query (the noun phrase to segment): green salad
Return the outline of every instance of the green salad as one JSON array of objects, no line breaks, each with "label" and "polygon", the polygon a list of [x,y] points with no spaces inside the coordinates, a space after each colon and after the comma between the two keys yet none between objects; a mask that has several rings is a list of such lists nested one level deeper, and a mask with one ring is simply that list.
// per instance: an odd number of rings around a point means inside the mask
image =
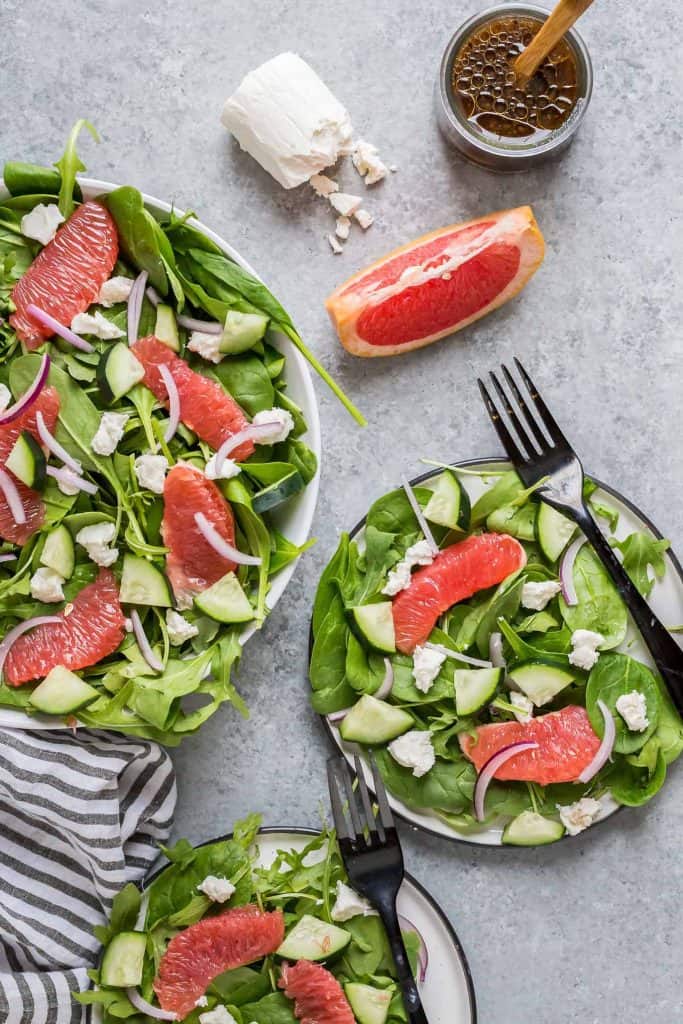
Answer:
[{"label": "green salad", "polygon": [[[143,894],[131,883],[114,899],[109,925],[95,930],[104,948],[99,969],[89,972],[95,987],[75,996],[81,1004],[101,1007],[105,1024],[124,1019],[139,1022],[176,1019],[198,1024],[226,1021],[241,1024],[295,1024],[295,1001],[308,1007],[305,1016],[314,1020],[316,1007],[334,1024],[388,1024],[407,1020],[388,943],[380,918],[348,885],[333,831],[325,830],[309,840],[301,850],[284,848],[265,866],[258,851],[260,816],[254,815],[236,824],[232,837],[194,848],[184,839],[163,852],[171,863],[156,875]],[[427,965],[421,937],[405,923],[404,938],[414,973]]]},{"label": "green salad", "polygon": [[[530,845],[577,834],[618,804],[636,806],[652,798],[664,783],[667,767],[683,751],[683,725],[656,673],[631,655],[626,607],[598,559],[571,522],[524,489],[515,471],[442,468],[412,487],[407,484],[374,502],[358,536],[343,536],[320,581],[313,610],[310,672],[313,705],[342,741],[373,750],[387,788],[409,808],[437,818],[459,835],[504,824],[503,842]],[[639,590],[647,597],[665,569],[666,542],[640,530],[616,540],[619,515],[587,479],[585,492]],[[476,481],[477,498],[472,503],[467,490]]]}]

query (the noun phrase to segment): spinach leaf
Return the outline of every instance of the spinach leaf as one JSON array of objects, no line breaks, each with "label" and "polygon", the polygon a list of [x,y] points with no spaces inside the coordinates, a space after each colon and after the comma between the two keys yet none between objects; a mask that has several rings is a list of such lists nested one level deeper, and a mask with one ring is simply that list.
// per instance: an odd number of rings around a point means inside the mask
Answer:
[{"label": "spinach leaf", "polygon": [[638,755],[619,758],[604,775],[604,779],[616,801],[627,806],[639,806],[647,802],[661,789],[666,777],[666,760],[656,737],[652,737]]},{"label": "spinach leaf", "polygon": [[276,446],[275,451],[282,460],[290,463],[296,468],[306,484],[310,483],[316,474],[318,465],[315,453],[300,439],[289,437],[286,441]]},{"label": "spinach leaf", "polygon": [[665,761],[667,765],[676,760],[683,750],[683,721],[677,711],[668,692],[658,674],[655,678],[659,692],[659,712],[658,723],[655,736],[659,742]]},{"label": "spinach leaf", "polygon": [[271,552],[270,535],[261,517],[253,511],[250,494],[240,478],[232,478],[225,486],[225,494],[232,506],[239,524],[247,540],[251,553],[260,557],[261,562],[258,568],[258,588],[256,604],[256,619],[261,624],[267,612],[265,603],[267,594]]},{"label": "spinach leaf", "polygon": [[252,418],[256,413],[273,408],[275,395],[272,381],[262,360],[252,354],[226,357],[211,370],[222,385]]},{"label": "spinach leaf", "polygon": [[557,619],[550,613],[544,610],[527,616],[519,622],[516,628],[521,633],[546,633],[550,630],[557,628],[560,625]]},{"label": "spinach leaf", "polygon": [[210,991],[219,995],[222,1000],[234,1006],[240,1007],[247,1003],[251,1003],[260,999],[270,992],[270,982],[267,974],[259,972],[249,967],[241,967],[224,973],[216,978],[210,986]]},{"label": "spinach leaf", "polygon": [[[619,653],[606,653],[601,655],[590,673],[586,690],[586,709],[594,730],[601,738],[604,732],[604,720],[596,701],[603,700],[615,720],[616,734],[614,748],[616,752],[629,753],[639,750],[657,728],[659,708],[659,691],[654,675],[646,666],[627,655]],[[619,697],[635,690],[643,694],[646,702],[649,727],[642,733],[629,730],[616,708],[616,703]]]},{"label": "spinach leaf", "polygon": [[473,765],[462,756],[447,762],[438,758],[432,769],[425,775],[419,778],[414,777],[411,769],[399,765],[385,749],[375,750],[376,760],[386,787],[397,797],[409,806],[420,808],[429,808],[458,813],[470,806],[476,781],[476,772]]},{"label": "spinach leaf", "polygon": [[518,571],[505,579],[497,588],[489,601],[485,606],[477,624],[476,637],[475,637],[477,648],[481,656],[488,658],[489,654],[489,642],[491,633],[496,631],[497,623],[500,617],[510,618],[516,614],[520,604],[522,589],[525,577]]},{"label": "spinach leaf", "polygon": [[[11,196],[37,195],[54,197],[59,195],[61,183],[61,174],[55,169],[19,161],[5,162],[3,173],[4,183]],[[74,191],[75,196],[79,201],[82,197],[77,184]]]},{"label": "spinach leaf", "polygon": [[[650,594],[654,585],[655,579],[659,580],[663,578],[666,567],[664,553],[670,546],[670,541],[665,539],[658,540],[647,533],[640,530],[632,533],[622,541],[613,539],[610,543],[621,552],[623,567],[642,595],[647,598]],[[654,578],[649,575],[650,566],[653,570]]]},{"label": "spinach leaf", "polygon": [[565,623],[572,632],[579,629],[591,630],[602,634],[606,638],[600,649],[605,650],[616,647],[625,639],[627,627],[627,610],[613,582],[592,548],[585,544],[579,552],[575,562],[573,575],[578,601],[576,606],[568,606],[563,598],[559,597],[559,607]]},{"label": "spinach leaf", "polygon": [[58,204],[65,221],[69,218],[75,207],[74,194],[77,173],[86,169],[77,154],[76,145],[79,134],[85,126],[95,141],[100,142],[99,135],[91,123],[83,119],[79,119],[70,132],[63,155],[55,165],[60,177],[60,183]]},{"label": "spinach leaf", "polygon": [[514,469],[504,473],[491,488],[487,489],[477,500],[474,504],[471,511],[471,526],[476,527],[484,523],[489,515],[497,509],[510,505],[515,498],[523,491],[523,485]]},{"label": "spinach leaf", "polygon": [[149,282],[165,297],[169,289],[168,278],[160,246],[160,239],[156,219],[145,208],[142,195],[138,190],[130,186],[123,186],[107,195],[104,200],[116,224],[122,251],[128,260],[141,271],[146,270],[149,276]]},{"label": "spinach leaf", "polygon": [[339,593],[339,581],[344,578],[348,567],[350,542],[348,533],[342,533],[339,544],[335,553],[326,566],[320,578],[315,596],[312,617],[312,627],[314,635],[318,633],[324,618],[329,610],[332,603]]},{"label": "spinach leaf", "polygon": [[505,533],[522,540],[531,541],[535,540],[536,532],[537,504],[529,502],[519,507],[515,505],[505,505],[493,510],[486,519],[487,529],[492,532]]},{"label": "spinach leaf", "polygon": [[352,939],[343,954],[344,969],[352,976],[366,977],[393,970],[393,961],[386,933],[379,917],[372,915],[355,917],[346,922],[343,927],[351,933]]},{"label": "spinach leaf", "polygon": [[103,945],[107,945],[113,937],[121,932],[131,930],[135,928],[141,905],[141,893],[133,883],[127,883],[113,899],[107,926],[95,926],[94,931],[98,940]]},{"label": "spinach leaf", "polygon": [[335,594],[328,606],[327,611],[316,633],[310,662],[309,675],[313,692],[311,698],[312,707],[318,714],[326,714],[343,709],[354,703],[358,697],[346,678],[346,653],[349,631],[346,620],[344,603],[339,595]]},{"label": "spinach leaf", "polygon": [[367,651],[353,633],[349,631],[348,638],[345,665],[346,679],[356,692],[372,694],[378,690],[384,680],[385,674],[384,658],[375,652]]},{"label": "spinach leaf", "polygon": [[273,992],[257,1001],[241,1006],[242,1019],[247,1024],[284,1024],[297,1024],[297,1020],[294,1014],[294,1003],[281,992]]}]

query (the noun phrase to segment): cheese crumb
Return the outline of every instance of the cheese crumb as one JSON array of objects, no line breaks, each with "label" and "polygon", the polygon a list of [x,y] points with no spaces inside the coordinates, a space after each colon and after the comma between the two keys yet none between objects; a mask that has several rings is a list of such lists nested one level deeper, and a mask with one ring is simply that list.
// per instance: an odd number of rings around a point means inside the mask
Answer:
[{"label": "cheese crumb", "polygon": [[12,395],[8,387],[4,384],[0,382],[0,411],[4,411],[4,410],[8,405],[12,397]]},{"label": "cheese crumb", "polygon": [[569,836],[575,836],[593,824],[602,809],[600,801],[588,797],[584,797],[578,801],[569,805],[556,805],[562,822]]},{"label": "cheese crumb", "polygon": [[330,915],[333,921],[344,922],[358,916],[374,916],[376,913],[369,902],[346,883],[339,880],[336,884],[336,901],[331,910]]},{"label": "cheese crumb", "polygon": [[403,559],[396,564],[389,572],[382,593],[388,596],[394,596],[409,585],[411,581],[411,569],[417,565],[423,566],[431,564],[434,559],[434,555],[430,546],[426,540],[422,540],[409,547],[406,552]]},{"label": "cheese crumb", "polygon": [[374,222],[374,218],[368,211],[363,208],[359,208],[354,214],[355,218],[363,230],[367,230]]},{"label": "cheese crumb", "polygon": [[219,348],[222,338],[222,334],[212,333],[197,331],[193,331],[187,344],[187,348],[191,351],[199,355],[204,359],[217,365],[224,357],[224,353],[220,352]]},{"label": "cheese crumb", "polygon": [[236,1024],[235,1018],[229,1012],[224,1005],[218,1005],[212,1010],[199,1015],[198,1021],[202,1024]]},{"label": "cheese crumb", "polygon": [[225,479],[230,479],[238,475],[241,471],[239,465],[233,460],[229,458],[224,459],[220,474],[216,473],[216,452],[207,462],[204,469],[204,474],[208,480]]},{"label": "cheese crumb", "polygon": [[195,1001],[195,1007],[201,1008],[208,1006],[208,999],[205,994]]},{"label": "cheese crumb", "polygon": [[112,322],[107,319],[100,311],[96,311],[95,314],[83,313],[77,314],[72,320],[71,325],[71,330],[78,334],[85,334],[97,337],[104,340],[113,340],[119,338],[124,337],[125,332]]},{"label": "cheese crumb", "polygon": [[413,776],[420,778],[429,772],[435,763],[435,754],[430,731],[413,729],[407,732],[391,742],[387,747],[394,760],[403,767],[412,768]]},{"label": "cheese crumb", "polygon": [[132,278],[121,276],[114,276],[103,283],[98,296],[97,302],[106,308],[110,307],[117,303],[125,302],[129,297],[134,281]]},{"label": "cheese crumb", "polygon": [[388,174],[388,167],[380,160],[378,148],[366,141],[361,139],[356,142],[352,157],[353,163],[357,171],[364,179],[366,185],[372,185],[383,179]]},{"label": "cheese crumb", "polygon": [[509,696],[509,703],[513,705],[516,709],[513,713],[518,722],[523,723],[530,721],[533,715],[533,703],[526,695],[514,691],[510,691]]},{"label": "cheese crumb", "polygon": [[605,641],[604,635],[590,630],[580,629],[573,632],[571,638],[572,650],[568,655],[570,664],[588,671],[595,665],[599,657],[598,647]]},{"label": "cheese crumb", "polygon": [[343,246],[339,242],[335,236],[336,235],[329,233],[327,237],[328,242],[334,254],[338,255],[343,253]]},{"label": "cheese crumb", "polygon": [[642,692],[634,690],[622,695],[616,701],[616,709],[624,721],[630,731],[643,732],[647,730],[650,724],[647,714],[647,705],[645,696]]},{"label": "cheese crumb", "polygon": [[426,646],[419,645],[414,649],[412,674],[415,681],[416,688],[426,694],[431,689],[443,663],[446,659],[446,654]]},{"label": "cheese crumb", "polygon": [[544,609],[551,599],[559,593],[561,589],[561,585],[558,581],[544,580],[536,582],[528,582],[523,584],[521,598],[521,603],[523,607],[531,610],[540,611]]},{"label": "cheese crumb", "polygon": [[40,567],[33,575],[30,580],[30,591],[32,599],[46,603],[58,603],[64,600],[64,594],[62,588],[65,579],[52,568]]},{"label": "cheese crumb", "polygon": [[235,887],[227,878],[211,875],[207,875],[197,887],[197,889],[209,898],[212,902],[223,903],[230,899],[235,891]]},{"label": "cheese crumb", "polygon": [[157,494],[163,494],[165,477],[168,466],[168,461],[164,455],[144,454],[135,459],[134,468],[139,485],[143,488]]},{"label": "cheese crumb", "polygon": [[191,623],[175,610],[168,608],[166,614],[166,623],[169,640],[172,646],[180,646],[187,640],[192,638],[198,634],[198,627],[193,623]]},{"label": "cheese crumb", "polygon": [[330,203],[340,216],[348,217],[352,216],[362,205],[362,201],[361,197],[346,193],[340,192],[331,194],[329,198]]},{"label": "cheese crumb", "polygon": [[351,222],[349,217],[339,216],[336,221],[335,233],[340,239],[344,240],[348,239],[350,231]]},{"label": "cheese crumb", "polygon": [[113,454],[123,435],[130,414],[105,411],[101,417],[99,426],[91,442],[91,449],[94,453],[106,456]]},{"label": "cheese crumb", "polygon": [[101,522],[85,527],[79,531],[75,538],[78,543],[85,548],[90,559],[101,567],[109,567],[116,561],[119,553],[118,549],[110,546],[116,537],[116,527],[114,523],[108,522]]},{"label": "cheese crumb", "polygon": [[38,241],[45,247],[54,237],[60,224],[65,222],[57,204],[45,204],[39,203],[28,213],[21,218],[20,226],[21,232],[24,236]]},{"label": "cheese crumb", "polygon": [[274,408],[269,410],[262,410],[253,417],[252,424],[257,426],[264,425],[272,425],[272,429],[261,435],[254,442],[258,444],[277,444],[285,440],[294,427],[294,420],[289,411],[281,408]]},{"label": "cheese crumb", "polygon": [[309,183],[319,197],[328,198],[331,194],[339,191],[339,187],[338,183],[324,174],[315,174],[309,179]]}]

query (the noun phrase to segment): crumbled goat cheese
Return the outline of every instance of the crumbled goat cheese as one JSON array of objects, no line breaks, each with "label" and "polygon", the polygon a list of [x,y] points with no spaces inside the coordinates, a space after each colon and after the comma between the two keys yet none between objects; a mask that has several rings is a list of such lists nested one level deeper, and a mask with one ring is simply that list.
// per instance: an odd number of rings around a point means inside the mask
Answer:
[{"label": "crumbled goat cheese", "polygon": [[190,639],[198,634],[198,629],[196,625],[187,621],[183,616],[173,609],[167,609],[166,614],[166,623],[169,641],[172,646],[181,646],[186,640]]},{"label": "crumbled goat cheese", "polygon": [[528,582],[523,584],[521,598],[521,603],[523,607],[531,610],[540,611],[544,609],[551,599],[557,595],[561,589],[561,585],[559,582],[550,580],[535,582]]},{"label": "crumbled goat cheese", "polygon": [[570,836],[575,836],[590,826],[596,819],[602,808],[601,802],[590,797],[585,797],[576,802],[568,805],[556,805],[562,822]]},{"label": "crumbled goat cheese", "polygon": [[623,719],[629,730],[636,732],[645,732],[650,724],[647,714],[647,705],[645,696],[642,692],[634,690],[628,693],[623,694],[616,700],[616,710]]},{"label": "crumbled goat cheese", "polygon": [[294,427],[294,419],[287,410],[279,408],[272,409],[260,411],[252,419],[252,425],[272,424],[272,429],[266,435],[262,435],[254,442],[260,444],[275,444],[284,441]]},{"label": "crumbled goat cheese", "polygon": [[370,916],[376,914],[370,903],[344,882],[338,881],[336,885],[336,901],[330,912],[331,919],[338,922],[345,922],[356,916]]},{"label": "crumbled goat cheese", "polygon": [[195,1002],[195,1007],[200,1008],[208,1006],[208,998],[204,995],[198,998]]},{"label": "crumbled goat cheese", "polygon": [[526,695],[514,691],[510,691],[509,696],[509,703],[519,710],[513,712],[514,716],[520,723],[524,723],[530,721],[533,715],[533,703]]},{"label": "crumbled goat cheese", "polygon": [[216,452],[207,462],[204,471],[205,476],[210,480],[223,479],[230,479],[238,475],[241,471],[239,465],[233,460],[229,458],[224,459],[220,474],[216,473]]},{"label": "crumbled goat cheese", "polygon": [[77,314],[72,320],[71,325],[71,330],[78,334],[86,334],[97,337],[104,340],[111,340],[123,337],[125,332],[118,327],[112,322],[107,319],[100,311],[96,311],[94,315],[87,313],[83,313]]},{"label": "crumbled goat cheese", "polygon": [[374,218],[368,211],[363,208],[359,208],[354,214],[355,218],[362,229],[367,230],[374,222]]},{"label": "crumbled goat cheese", "polygon": [[371,185],[378,182],[384,178],[388,172],[388,168],[380,158],[378,148],[362,139],[356,142],[352,157],[353,163],[357,171],[364,179],[366,185]]},{"label": "crumbled goat cheese", "polygon": [[224,1005],[218,1005],[212,1010],[198,1016],[199,1024],[236,1024],[235,1018],[229,1012]]},{"label": "crumbled goat cheese", "polygon": [[428,773],[435,764],[435,754],[431,738],[431,733],[427,730],[412,730],[400,736],[388,745],[388,749],[391,755],[398,764],[413,770],[412,774],[418,778]]},{"label": "crumbled goat cheese", "polygon": [[46,603],[57,603],[64,600],[64,594],[62,588],[65,579],[53,569],[41,566],[33,575],[30,580],[30,592],[33,599]]},{"label": "crumbled goat cheese", "polygon": [[416,688],[426,694],[431,688],[446,658],[444,653],[425,646],[418,645],[415,649],[413,656],[413,665],[412,674],[415,681]]},{"label": "crumbled goat cheese", "polygon": [[580,629],[573,632],[571,638],[572,650],[569,654],[569,662],[573,665],[587,671],[591,669],[597,661],[599,656],[598,646],[606,640],[603,635],[593,631]]},{"label": "crumbled goat cheese", "polygon": [[328,243],[334,254],[338,255],[343,253],[343,246],[339,242],[335,236],[335,235],[330,233],[327,236]]},{"label": "crumbled goat cheese", "polygon": [[335,233],[340,239],[344,240],[348,239],[350,231],[351,222],[348,217],[341,216],[336,219]]},{"label": "crumbled goat cheese", "polygon": [[78,483],[79,474],[68,467],[62,467],[60,470],[60,476],[57,480],[58,489],[64,494],[68,496],[73,496],[79,494],[81,489]]},{"label": "crumbled goat cheese", "polygon": [[327,198],[333,193],[339,191],[339,186],[337,182],[323,174],[316,174],[309,179],[309,183],[319,197]]},{"label": "crumbled goat cheese", "polygon": [[427,540],[421,540],[410,546],[405,553],[404,558],[395,565],[388,573],[387,582],[382,590],[383,595],[393,596],[408,586],[411,581],[411,571],[414,566],[418,565],[422,566],[431,564],[435,556]]},{"label": "crumbled goat cheese", "polygon": [[20,225],[21,232],[24,236],[38,241],[44,246],[53,239],[60,224],[65,222],[57,204],[45,204],[39,203],[31,211],[22,217]]},{"label": "crumbled goat cheese", "polygon": [[157,494],[163,494],[165,477],[168,466],[168,461],[164,455],[144,454],[135,459],[134,467],[136,476],[140,486]]},{"label": "crumbled goat cheese", "polygon": [[197,887],[197,889],[209,898],[212,902],[223,903],[230,899],[235,891],[235,887],[227,878],[211,875],[207,875]]},{"label": "crumbled goat cheese", "polygon": [[219,348],[222,338],[222,334],[209,333],[198,331],[193,331],[187,344],[187,348],[191,351],[199,355],[206,360],[218,364],[224,357],[224,353],[220,352]]},{"label": "crumbled goat cheese", "polygon": [[127,301],[131,291],[134,279],[122,276],[115,276],[105,281],[100,290],[97,301],[101,305],[108,308],[115,304]]},{"label": "crumbled goat cheese", "polygon": [[350,217],[361,207],[362,201],[361,197],[341,192],[331,194],[329,198],[330,203],[337,213],[345,217]]},{"label": "crumbled goat cheese", "polygon": [[0,383],[0,411],[3,411],[8,405],[12,397],[12,395],[8,387],[4,384]]},{"label": "crumbled goat cheese", "polygon": [[91,450],[97,454],[108,456],[114,452],[123,435],[130,414],[105,411],[102,415],[98,428],[91,442]]},{"label": "crumbled goat cheese", "polygon": [[101,567],[109,567],[117,560],[119,552],[117,548],[110,547],[116,535],[116,527],[114,523],[108,522],[101,522],[82,528],[76,536],[76,541],[85,548],[90,559]]}]

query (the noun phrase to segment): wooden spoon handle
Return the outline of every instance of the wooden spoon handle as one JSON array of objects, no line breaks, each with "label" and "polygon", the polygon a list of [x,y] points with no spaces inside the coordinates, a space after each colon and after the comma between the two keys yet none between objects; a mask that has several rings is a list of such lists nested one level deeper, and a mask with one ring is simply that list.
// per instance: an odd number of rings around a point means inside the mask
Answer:
[{"label": "wooden spoon handle", "polygon": [[533,74],[543,59],[592,3],[594,0],[559,0],[552,12],[532,41],[516,59],[514,63],[514,69],[517,79],[522,83],[526,82]]}]

